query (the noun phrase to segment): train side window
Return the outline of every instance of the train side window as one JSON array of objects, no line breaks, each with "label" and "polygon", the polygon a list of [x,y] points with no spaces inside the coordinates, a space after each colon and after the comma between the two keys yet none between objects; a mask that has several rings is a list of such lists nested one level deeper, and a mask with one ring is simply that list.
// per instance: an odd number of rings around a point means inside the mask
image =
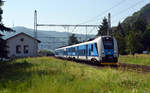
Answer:
[{"label": "train side window", "polygon": [[80,50],[80,57],[82,54],[82,50]]},{"label": "train side window", "polygon": [[93,51],[93,44],[91,44],[91,51]]},{"label": "train side window", "polygon": [[91,56],[91,49],[89,47],[89,56]]},{"label": "train side window", "polygon": [[85,54],[85,50],[83,50],[83,57]]},{"label": "train side window", "polygon": [[79,50],[79,54],[81,57],[81,52],[83,51]]}]

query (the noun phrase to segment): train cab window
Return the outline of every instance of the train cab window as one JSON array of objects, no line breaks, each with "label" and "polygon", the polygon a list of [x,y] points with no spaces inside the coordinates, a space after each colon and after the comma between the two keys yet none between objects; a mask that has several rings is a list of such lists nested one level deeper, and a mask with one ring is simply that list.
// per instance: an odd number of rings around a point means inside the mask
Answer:
[{"label": "train cab window", "polygon": [[113,49],[114,47],[113,38],[111,37],[103,37],[102,41],[103,39],[103,44],[105,49]]},{"label": "train cab window", "polygon": [[96,48],[96,52],[98,50],[97,47],[97,43],[94,43]]}]

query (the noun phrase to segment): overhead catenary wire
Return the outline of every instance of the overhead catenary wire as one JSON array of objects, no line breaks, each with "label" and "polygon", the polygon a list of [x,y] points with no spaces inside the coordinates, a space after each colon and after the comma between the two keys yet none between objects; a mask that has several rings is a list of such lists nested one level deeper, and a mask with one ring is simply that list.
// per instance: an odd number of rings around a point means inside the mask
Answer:
[{"label": "overhead catenary wire", "polygon": [[[143,2],[145,1],[141,0],[139,1],[136,3],[135,3],[129,7],[123,10],[112,16],[112,18],[113,18],[123,13],[132,8],[137,6],[138,5],[142,2]],[[121,17],[121,20],[125,18],[124,16],[122,19]],[[90,34],[92,31],[91,29]],[[113,20],[112,22],[114,22]],[[88,32],[88,34],[89,34],[89,33]]]},{"label": "overhead catenary wire", "polygon": [[[127,0],[122,0],[113,6],[105,10],[100,14],[93,18],[84,22],[77,24],[78,25],[84,24],[88,23],[92,21],[98,20],[99,17],[105,15],[103,14],[107,13],[112,9],[117,7],[122,4],[122,3],[126,1]],[[76,25],[71,32],[74,32],[77,27]]]},{"label": "overhead catenary wire", "polygon": [[[142,2],[143,2],[145,1],[141,0],[139,1],[136,3],[135,3],[129,7],[123,10],[112,16],[112,18],[113,18],[123,13],[128,11],[130,9],[137,6],[138,5]],[[124,19],[125,18],[127,17],[122,17],[120,20]],[[116,21],[114,20],[113,20],[112,23]]]},{"label": "overhead catenary wire", "polygon": [[93,21],[97,20],[97,19],[107,13],[111,10],[117,7],[126,1],[127,0],[121,0],[121,1],[108,9],[107,9],[102,12],[100,12],[102,13],[98,15],[91,19],[84,22],[78,24],[85,24],[90,22]]},{"label": "overhead catenary wire", "polygon": [[[137,6],[138,5],[142,2],[143,2],[145,1],[141,0],[139,1],[136,3],[135,3],[129,7],[123,10],[112,16],[112,18],[114,18],[119,15],[123,13],[128,11],[130,9]],[[122,19],[121,17],[121,20],[125,18],[124,16]],[[116,20],[112,21],[113,22]]]},{"label": "overhead catenary wire", "polygon": [[90,30],[88,34],[92,33],[96,28],[95,26],[94,28]]}]

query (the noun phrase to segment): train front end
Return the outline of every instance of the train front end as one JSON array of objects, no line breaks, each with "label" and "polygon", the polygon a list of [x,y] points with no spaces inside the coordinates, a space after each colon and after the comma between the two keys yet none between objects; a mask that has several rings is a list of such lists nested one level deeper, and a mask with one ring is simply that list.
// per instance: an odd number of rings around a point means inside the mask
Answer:
[{"label": "train front end", "polygon": [[101,64],[116,64],[118,61],[118,49],[117,42],[115,38],[110,36],[102,36],[100,40],[100,58]]}]

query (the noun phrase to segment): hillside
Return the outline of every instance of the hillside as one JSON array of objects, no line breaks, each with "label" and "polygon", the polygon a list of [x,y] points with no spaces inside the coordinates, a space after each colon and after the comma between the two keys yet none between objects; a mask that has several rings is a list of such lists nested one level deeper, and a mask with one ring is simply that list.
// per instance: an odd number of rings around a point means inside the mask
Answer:
[{"label": "hillside", "polygon": [[132,23],[130,24],[134,23],[137,19],[143,19],[147,20],[147,21],[150,25],[150,3],[146,5],[138,11],[133,14],[133,15],[126,18],[123,22],[124,23]]},{"label": "hillside", "polygon": [[149,49],[150,51],[150,3],[146,5],[138,11],[133,14],[133,15],[126,18],[123,22],[118,24],[118,26],[112,28],[112,29],[114,33],[113,34],[117,41],[118,45],[119,54],[125,55],[126,54],[130,54],[134,55],[136,53],[143,53],[143,51],[147,51],[150,52]]},{"label": "hillside", "polygon": [[[62,46],[67,45],[68,39],[68,35],[69,37],[72,33],[65,32],[51,31],[40,30],[36,31],[38,32],[38,39],[42,42],[39,44],[39,48],[42,50],[43,49],[53,50],[52,51],[57,47],[58,47]],[[34,32],[33,32],[34,30],[29,28],[23,27],[17,26],[19,27],[13,27],[12,30],[13,28],[16,32],[15,33],[13,32],[9,33],[9,32],[2,33],[5,35],[4,38],[5,39],[6,39],[12,36],[21,32],[23,32],[32,36],[33,38],[34,36]],[[77,34],[75,35],[79,38],[78,39],[82,41],[83,40],[85,40],[85,35],[81,34]],[[89,39],[90,38],[94,37],[94,35],[88,35]],[[56,38],[51,38],[51,37],[55,37]],[[59,38],[59,37],[63,37],[64,38]],[[60,43],[55,43],[55,42],[59,42]]]}]

